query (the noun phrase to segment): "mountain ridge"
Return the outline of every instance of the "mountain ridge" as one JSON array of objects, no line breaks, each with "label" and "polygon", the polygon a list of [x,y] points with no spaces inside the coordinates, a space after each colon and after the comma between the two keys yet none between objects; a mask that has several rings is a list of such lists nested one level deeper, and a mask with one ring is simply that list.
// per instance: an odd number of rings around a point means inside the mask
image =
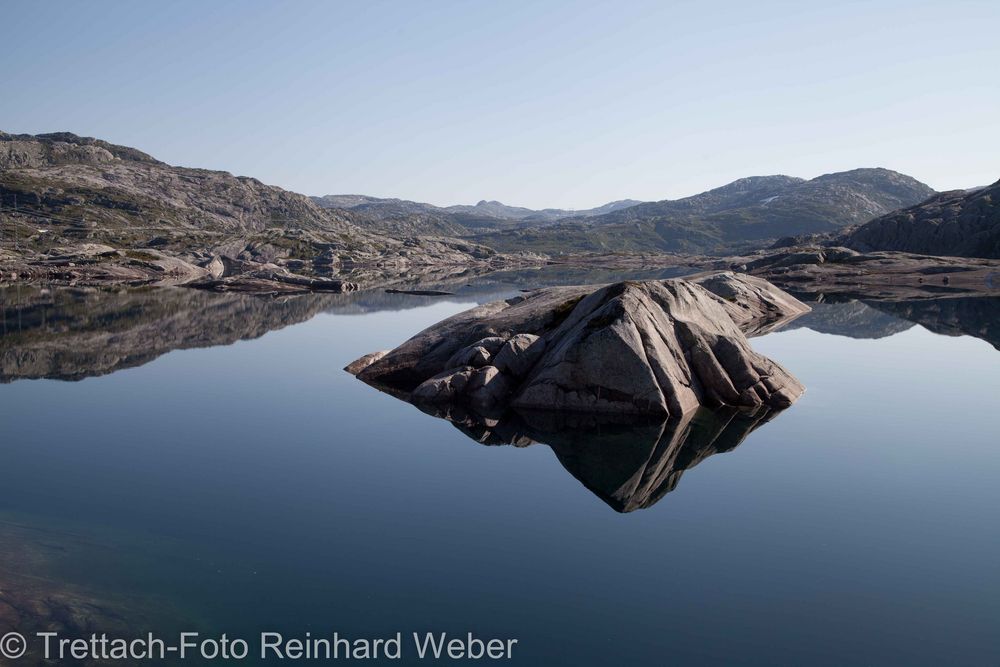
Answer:
[{"label": "mountain ridge", "polygon": [[384,233],[437,234],[465,236],[476,232],[548,224],[566,218],[596,216],[642,202],[628,199],[613,201],[591,209],[575,210],[550,208],[534,209],[507,205],[495,200],[481,200],[475,205],[436,206],[432,204],[397,198],[383,198],[366,195],[313,195],[312,200],[323,208],[334,210],[365,228]]},{"label": "mountain ridge", "polygon": [[573,218],[562,220],[547,228],[532,230],[517,229],[482,234],[473,238],[494,248],[504,249],[516,246],[543,252],[557,251],[553,240],[568,238],[578,251],[617,252],[656,251],[690,253],[723,252],[787,236],[830,232],[918,202],[933,194],[934,190],[913,178],[885,168],[864,168],[822,175],[808,180],[784,175],[747,177],[696,195],[679,199],[644,203],[588,219]]},{"label": "mountain ridge", "polygon": [[[440,206],[396,198],[382,198],[359,194],[310,197],[228,172],[169,166],[140,150],[66,132],[32,135],[0,133],[0,201],[5,223],[18,229],[24,246],[44,254],[62,240],[64,248],[82,242],[104,244],[116,248],[156,248],[203,268],[216,255],[261,265],[274,265],[304,275],[335,275],[341,267],[452,264],[492,262],[508,251],[539,260],[538,252],[554,255],[630,253],[639,254],[725,254],[760,248],[781,237],[814,235],[821,237],[858,229],[881,215],[926,201],[935,191],[911,177],[883,168],[860,168],[806,179],[785,175],[749,176],[689,197],[651,202],[620,200],[582,211],[522,208],[483,198],[475,205]],[[980,199],[995,186],[947,195]]]}]

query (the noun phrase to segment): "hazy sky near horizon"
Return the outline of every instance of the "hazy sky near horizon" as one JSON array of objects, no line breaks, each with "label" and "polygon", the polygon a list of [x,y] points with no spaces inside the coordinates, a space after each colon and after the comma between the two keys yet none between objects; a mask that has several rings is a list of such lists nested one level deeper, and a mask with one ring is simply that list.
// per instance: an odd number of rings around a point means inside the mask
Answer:
[{"label": "hazy sky near horizon", "polygon": [[449,204],[491,199],[531,207],[583,208],[622,198],[653,200],[690,195],[744,176],[781,173],[806,177],[864,166],[882,166],[905,172],[940,190],[988,184],[1000,179],[1000,38],[1000,2],[993,0],[826,2],[596,2],[584,1],[486,2],[258,2],[48,2],[7,0],[2,7],[0,130],[16,133],[70,131],[136,147],[172,164],[227,170],[307,194],[359,193]]}]

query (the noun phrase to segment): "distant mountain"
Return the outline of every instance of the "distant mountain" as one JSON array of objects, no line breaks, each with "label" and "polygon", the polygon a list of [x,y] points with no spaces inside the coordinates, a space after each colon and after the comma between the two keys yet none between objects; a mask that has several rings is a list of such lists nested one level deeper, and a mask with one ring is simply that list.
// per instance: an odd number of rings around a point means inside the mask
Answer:
[{"label": "distant mountain", "polygon": [[480,201],[474,206],[451,206],[446,209],[451,212],[477,216],[492,217],[505,220],[543,221],[550,221],[572,217],[593,217],[643,203],[637,200],[626,199],[611,202],[595,208],[582,210],[557,209],[553,208],[535,210],[519,207],[508,206],[497,201]]},{"label": "distant mountain", "polygon": [[380,198],[361,195],[328,195],[310,198],[321,207],[343,216],[363,228],[392,236],[432,235],[455,236],[467,235],[470,229],[461,223],[460,216],[454,215],[442,208],[429,204],[393,198]]},{"label": "distant mountain", "polygon": [[620,200],[587,210],[547,209],[536,210],[506,205],[500,202],[483,200],[474,205],[459,205],[440,207],[430,204],[392,198],[380,198],[363,195],[327,195],[311,199],[323,208],[336,210],[363,227],[388,234],[441,234],[455,236],[550,223],[565,218],[587,218],[619,210],[640,203],[636,200]]},{"label": "distant mountain", "polygon": [[480,200],[475,206],[461,205],[450,206],[445,209],[453,213],[468,214],[510,220],[516,220],[529,217],[540,212],[521,207],[509,206],[494,200],[490,201],[484,200]]},{"label": "distant mountain", "polygon": [[602,206],[584,211],[578,211],[574,214],[578,216],[588,217],[602,215],[616,211],[625,209],[644,203],[638,200],[627,199],[610,202]]},{"label": "distant mountain", "polygon": [[803,328],[822,333],[859,339],[879,339],[900,333],[913,327],[915,323],[886,313],[874,306],[856,299],[836,300],[821,294],[822,300],[817,300],[817,295],[805,293],[793,293],[796,297],[808,304],[813,310],[797,318],[783,330],[790,330]]},{"label": "distant mountain", "polygon": [[939,194],[919,204],[881,216],[849,232],[840,240],[840,244],[860,251],[891,250],[937,255],[988,258],[1000,258],[1000,181],[989,186],[972,190],[958,190]]},{"label": "distant mountain", "polygon": [[333,208],[348,209],[357,207],[366,204],[395,201],[403,201],[396,199],[385,199],[364,195],[327,195],[320,197],[310,197],[313,201],[323,208]]},{"label": "distant mountain", "polygon": [[587,251],[619,251],[642,252],[664,251],[701,253],[727,250],[785,236],[834,231],[920,201],[934,193],[931,188],[908,176],[885,169],[858,169],[852,171],[830,174],[807,180],[786,176],[748,177],[692,197],[639,204],[589,218],[573,217],[543,229],[516,229],[479,235],[475,239],[496,248],[523,248],[546,252]]}]

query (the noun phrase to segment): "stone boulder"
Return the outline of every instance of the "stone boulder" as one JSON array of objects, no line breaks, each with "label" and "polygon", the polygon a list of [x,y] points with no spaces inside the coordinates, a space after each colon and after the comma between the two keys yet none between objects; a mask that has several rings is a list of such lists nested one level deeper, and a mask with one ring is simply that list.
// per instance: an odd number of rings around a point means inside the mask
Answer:
[{"label": "stone boulder", "polygon": [[506,338],[495,336],[484,338],[468,346],[462,348],[453,354],[446,363],[446,367],[471,366],[479,367],[487,364],[490,360],[507,342]]},{"label": "stone boulder", "polygon": [[511,337],[500,350],[493,361],[493,365],[502,372],[507,373],[515,378],[524,377],[538,361],[544,352],[546,343],[544,339],[536,335],[522,333]]},{"label": "stone boulder", "polygon": [[508,407],[627,414],[680,415],[702,406],[716,406],[785,408],[802,394],[803,386],[778,364],[752,351],[745,335],[764,331],[809,310],[807,306],[761,279],[727,272],[685,280],[626,282],[611,285],[546,288],[504,301],[486,304],[447,319],[427,329],[356,373],[361,380],[398,395],[408,392],[411,401],[436,403],[467,402],[477,409],[495,411]]}]

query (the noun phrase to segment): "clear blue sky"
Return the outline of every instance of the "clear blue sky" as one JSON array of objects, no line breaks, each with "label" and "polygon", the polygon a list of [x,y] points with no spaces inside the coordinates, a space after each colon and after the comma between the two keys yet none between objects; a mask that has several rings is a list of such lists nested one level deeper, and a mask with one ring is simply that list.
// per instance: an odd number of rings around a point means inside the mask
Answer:
[{"label": "clear blue sky", "polygon": [[223,169],[308,194],[363,193],[448,204],[489,198],[520,205],[582,208],[621,198],[660,199],[689,195],[747,175],[782,173],[807,177],[862,166],[884,166],[911,174],[938,189],[976,186],[1000,179],[1000,1],[754,2],[377,2],[101,2],[5,1],[0,7],[2,72],[0,128],[9,132],[71,131],[137,147],[172,164]]}]

